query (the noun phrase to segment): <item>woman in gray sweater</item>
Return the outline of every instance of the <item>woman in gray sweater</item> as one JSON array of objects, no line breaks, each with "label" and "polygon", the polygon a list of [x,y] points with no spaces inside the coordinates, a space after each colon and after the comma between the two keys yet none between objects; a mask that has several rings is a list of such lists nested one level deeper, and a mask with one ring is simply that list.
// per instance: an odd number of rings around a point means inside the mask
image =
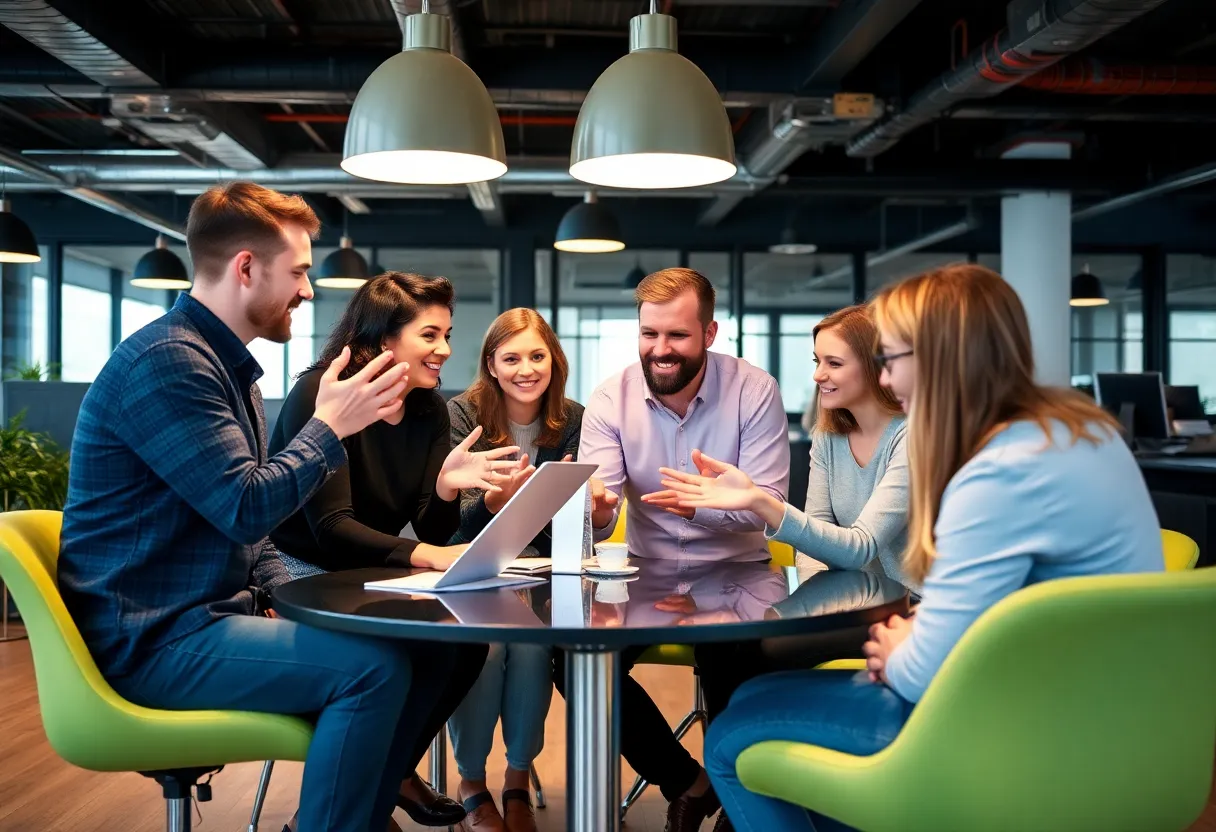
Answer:
[{"label": "woman in gray sweater", "polygon": [[[515,308],[501,314],[489,327],[482,346],[477,381],[464,393],[450,400],[451,444],[457,446],[480,424],[484,432],[470,450],[477,451],[512,445],[520,447],[519,468],[497,493],[468,488],[461,491],[460,526],[451,543],[472,541],[542,462],[575,458],[578,452],[583,406],[564,397],[568,364],[554,331],[534,309]],[[536,832],[529,790],[529,769],[543,746],[544,721],[549,709],[552,687],[551,656],[546,646],[525,644],[492,644],[482,674],[448,722],[461,781],[458,793],[468,813],[460,828],[470,832]],[[500,814],[486,786],[486,765],[500,714],[508,761]],[[532,542],[529,553],[547,557],[551,550],[551,532],[548,526]]]},{"label": "woman in gray sweater", "polygon": [[[663,486],[684,493],[681,506],[753,511],[767,523],[767,535],[832,568],[878,572],[910,586],[900,563],[906,540],[908,501],[908,469],[904,417],[898,401],[879,382],[879,370],[873,358],[877,332],[866,306],[851,306],[826,317],[813,329],[815,374],[819,398],[817,422],[812,437],[808,490],[804,512],[757,489],[744,471],[692,452],[701,476],[663,468]],[[700,646],[696,652],[698,666],[712,666],[715,672],[702,675],[710,719],[725,708],[736,687],[761,672],[810,666],[834,658],[860,657],[865,632],[843,635],[830,649],[802,650],[784,640],[779,643]]]}]

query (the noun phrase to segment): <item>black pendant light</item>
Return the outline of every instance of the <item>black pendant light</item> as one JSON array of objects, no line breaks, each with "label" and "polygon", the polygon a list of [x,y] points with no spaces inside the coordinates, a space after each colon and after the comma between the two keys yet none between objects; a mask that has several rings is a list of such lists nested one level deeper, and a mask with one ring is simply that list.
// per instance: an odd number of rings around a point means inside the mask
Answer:
[{"label": "black pendant light", "polygon": [[1081,273],[1073,277],[1071,283],[1071,290],[1070,305],[1080,307],[1094,307],[1108,304],[1109,300],[1105,295],[1102,284],[1098,277],[1089,272],[1089,264],[1085,264]]},{"label": "black pendant light", "polygon": [[35,237],[27,224],[11,212],[10,202],[0,195],[0,262],[15,263],[33,263],[41,261],[41,257]]},{"label": "black pendant light", "polygon": [[627,274],[625,278],[625,285],[630,289],[636,289],[648,274],[641,266],[639,260],[635,265]]},{"label": "black pendant light", "polygon": [[368,265],[363,256],[354,247],[348,232],[349,211],[344,208],[344,229],[339,248],[326,257],[319,268],[315,282],[318,287],[337,289],[356,289],[366,283],[370,276]]},{"label": "black pendant light", "polygon": [[168,248],[167,242],[163,235],[158,235],[153,249],[144,254],[136,264],[130,284],[139,288],[172,290],[176,289],[185,290],[191,288],[191,282],[185,265],[179,257]]},{"label": "black pendant light", "polygon": [[354,249],[351,237],[343,236],[340,243],[340,247],[325,258],[320,267],[315,284],[321,288],[357,289],[369,279],[369,270],[365,258]]},{"label": "black pendant light", "polygon": [[614,215],[598,202],[594,191],[588,191],[583,202],[573,207],[565,214],[558,227],[553,248],[561,251],[580,253],[606,253],[619,251],[625,248],[619,225]]}]

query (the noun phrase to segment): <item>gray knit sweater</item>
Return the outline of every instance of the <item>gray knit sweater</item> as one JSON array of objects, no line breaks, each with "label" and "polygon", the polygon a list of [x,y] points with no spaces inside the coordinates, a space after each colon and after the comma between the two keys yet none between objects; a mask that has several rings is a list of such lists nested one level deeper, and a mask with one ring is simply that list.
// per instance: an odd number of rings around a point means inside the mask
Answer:
[{"label": "gray knit sweater", "polygon": [[809,480],[805,513],[787,504],[781,526],[767,529],[766,534],[834,568],[878,571],[909,586],[902,569],[902,554],[906,541],[908,501],[908,468],[906,448],[906,419],[897,415],[888,426],[866,467],[859,466],[850,449],[847,435],[816,431],[812,438]]}]

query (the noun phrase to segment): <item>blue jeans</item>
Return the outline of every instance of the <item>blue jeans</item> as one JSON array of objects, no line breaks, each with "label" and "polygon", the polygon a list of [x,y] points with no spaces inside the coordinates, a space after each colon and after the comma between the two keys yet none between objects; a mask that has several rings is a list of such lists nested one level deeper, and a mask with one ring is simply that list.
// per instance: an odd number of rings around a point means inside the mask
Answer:
[{"label": "blue jeans", "polygon": [[477,681],[448,721],[458,771],[464,780],[484,780],[486,776],[486,761],[492,749],[494,730],[500,716],[508,766],[518,771],[528,771],[543,747],[545,722],[552,696],[552,663],[549,647],[532,644],[492,644],[485,664]]},{"label": "blue jeans", "polygon": [[384,832],[401,782],[411,766],[409,757],[418,740],[423,717],[433,710],[452,669],[442,664],[454,654],[407,642],[391,642],[316,629],[285,620],[232,614],[154,651],[132,673],[108,679],[123,697],[143,706],[171,710],[223,709],[299,715],[315,720],[315,730],[305,766],[300,798],[298,832]]},{"label": "blue jeans", "polygon": [[800,832],[818,832],[846,828],[834,820],[814,814],[795,804],[749,792],[741,784],[735,771],[736,759],[747,748],[762,741],[783,740],[812,744],[850,754],[868,756],[882,750],[896,738],[914,706],[883,685],[870,682],[865,672],[809,670],[767,674],[741,685],[726,709],[710,726],[705,739],[705,767],[716,793],[737,832]]}]

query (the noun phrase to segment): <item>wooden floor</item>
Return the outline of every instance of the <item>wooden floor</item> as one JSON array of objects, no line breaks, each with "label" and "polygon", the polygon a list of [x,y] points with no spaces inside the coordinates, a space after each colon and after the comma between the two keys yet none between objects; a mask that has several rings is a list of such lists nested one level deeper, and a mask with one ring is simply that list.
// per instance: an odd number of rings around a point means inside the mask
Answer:
[{"label": "wooden floor", "polygon": [[[155,784],[135,774],[101,774],[80,770],[61,761],[48,746],[40,723],[28,641],[0,643],[0,832],[57,832],[61,830],[87,830],[98,832],[157,832],[164,829],[164,807]],[[213,780],[213,801],[201,805],[202,821],[195,815],[195,829],[201,832],[245,832],[261,764],[246,764],[228,767]],[[545,787],[549,808],[536,810],[541,832],[557,832],[565,828],[565,724],[563,700],[555,694],[546,727],[546,746],[536,765]],[[634,673],[652,695],[672,724],[684,715],[691,703],[692,672],[684,668],[640,667]],[[279,832],[296,807],[302,764],[277,764],[260,827],[261,832]],[[665,803],[652,787],[630,813],[625,828],[639,832],[663,832]],[[493,792],[499,792],[504,764],[499,736],[488,772]],[[1202,818],[1192,827],[1192,832],[1216,832],[1216,803],[1210,802]],[[702,736],[695,728],[686,739],[686,745],[699,759]],[[420,830],[398,810],[396,820],[409,832]],[[622,764],[623,789],[633,780],[633,772]],[[449,778],[455,778],[455,765],[449,755]]]}]

